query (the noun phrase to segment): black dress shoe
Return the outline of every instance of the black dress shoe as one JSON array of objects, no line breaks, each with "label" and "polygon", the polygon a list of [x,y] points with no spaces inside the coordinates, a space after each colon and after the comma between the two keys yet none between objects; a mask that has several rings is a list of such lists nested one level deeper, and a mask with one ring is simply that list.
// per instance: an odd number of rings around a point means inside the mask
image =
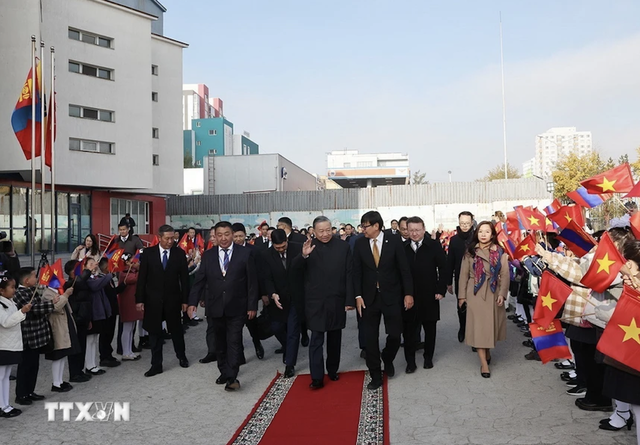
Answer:
[{"label": "black dress shoe", "polygon": [[228,391],[236,391],[240,389],[240,382],[236,379],[230,379],[227,382],[226,386],[225,384],[225,390]]},{"label": "black dress shoe", "polygon": [[61,382],[63,383],[59,386],[64,389],[68,388],[69,390],[74,388],[71,386],[73,385],[71,385],[67,382]]},{"label": "black dress shoe", "polygon": [[523,346],[533,348],[534,346],[534,345],[531,339],[529,339],[522,342],[522,344]]},{"label": "black dress shoe", "polygon": [[575,369],[575,364],[571,361],[569,361],[569,364],[564,364],[566,363],[560,362],[554,363],[554,365],[557,369],[566,370],[571,370]]},{"label": "black dress shoe", "polygon": [[194,327],[199,325],[197,324],[199,324],[197,320],[193,320],[193,319],[188,322],[188,326]]},{"label": "black dress shoe", "polygon": [[306,348],[309,344],[309,337],[306,331],[302,333],[301,341],[301,345]]},{"label": "black dress shoe", "polygon": [[489,372],[483,372],[481,367],[481,376],[484,378],[489,378],[491,377],[491,373]]},{"label": "black dress shoe", "polygon": [[87,382],[93,377],[84,373],[83,373],[70,377],[70,382],[78,383],[82,383]]},{"label": "black dress shoe", "polygon": [[472,352],[477,352],[477,348],[476,347],[472,347]]},{"label": "black dress shoe", "polygon": [[33,401],[38,401],[43,400],[47,397],[40,395],[39,395],[35,393],[31,393],[28,397]]},{"label": "black dress shoe", "polygon": [[406,368],[406,372],[407,374],[411,374],[415,372],[417,368],[416,364],[414,363],[412,364],[408,364]]},{"label": "black dress shoe", "polygon": [[179,363],[180,367],[184,368],[188,368],[189,367],[189,363],[186,357],[184,358],[179,359]]},{"label": "black dress shoe", "polygon": [[365,349],[362,349],[360,353],[360,358],[366,359],[366,353]]},{"label": "black dress shoe", "polygon": [[292,366],[288,365],[287,367],[286,365],[285,371],[283,375],[286,378],[290,378],[294,376],[295,374],[295,370],[294,366]]},{"label": "black dress shoe", "polygon": [[538,353],[535,349],[532,349],[531,351],[524,356],[526,360],[530,360],[541,361],[541,359]]},{"label": "black dress shoe", "polygon": [[395,368],[392,361],[384,361],[384,371],[387,376],[390,377],[390,378],[395,376]]},{"label": "black dress shoe", "polygon": [[283,347],[277,349],[273,352],[276,354],[284,354],[284,352],[285,352]]},{"label": "black dress shoe", "polygon": [[16,397],[15,402],[16,404],[23,405],[30,405],[34,402],[28,397],[30,396],[26,396],[24,397]]},{"label": "black dress shoe", "polygon": [[587,402],[584,398],[580,398],[575,400],[575,405],[580,409],[588,411],[600,411],[609,412],[613,411],[613,406],[610,404],[599,404],[591,402]]},{"label": "black dress shoe", "polygon": [[461,328],[458,332],[458,340],[460,343],[464,342],[465,337],[465,333]]},{"label": "black dress shoe", "polygon": [[321,380],[313,379],[310,385],[308,386],[313,390],[315,390],[320,389],[324,387],[323,381]]},{"label": "black dress shoe", "polygon": [[372,379],[370,383],[367,385],[367,389],[371,390],[375,390],[379,389],[382,385],[382,383],[383,383],[381,378],[376,378],[378,379]]},{"label": "black dress shoe", "polygon": [[517,315],[513,314],[512,314],[508,316],[507,317],[508,320],[512,320],[518,317]]},{"label": "black dress shoe", "polygon": [[328,376],[331,381],[338,381],[339,379],[339,374],[337,373],[332,373],[328,374]]},{"label": "black dress shoe", "polygon": [[204,364],[213,362],[217,361],[217,357],[216,354],[207,354],[204,358],[200,359],[199,362]]},{"label": "black dress shoe", "polygon": [[[132,352],[138,353],[141,352],[142,348],[140,346],[136,346],[134,345],[136,344],[132,345]],[[119,352],[120,355],[123,355],[121,354],[123,353]]]},{"label": "black dress shoe", "polygon": [[431,359],[425,359],[424,361],[423,368],[426,369],[430,369],[434,367],[433,363]]},{"label": "black dress shoe", "polygon": [[531,338],[532,337],[531,332],[527,331],[526,333],[525,331],[523,335],[528,338]]},{"label": "black dress shoe", "polygon": [[254,344],[257,358],[261,361],[264,357],[264,349],[260,341],[258,340],[254,340]]},{"label": "black dress shoe", "polygon": [[69,384],[65,385],[64,383],[59,386],[52,385],[51,390],[53,392],[63,393],[69,391],[74,388]]},{"label": "black dress shoe", "polygon": [[152,377],[159,374],[163,373],[163,371],[162,367],[156,367],[152,366],[144,375],[146,377]]},{"label": "black dress shoe", "polygon": [[162,337],[162,338],[166,340],[171,339],[171,333],[168,332],[163,330]]},{"label": "black dress shoe", "polygon": [[100,366],[109,367],[116,367],[121,365],[120,361],[113,357],[104,360],[100,360]]},{"label": "black dress shoe", "polygon": [[226,384],[228,380],[224,375],[220,375],[216,380],[215,383],[219,385]]},{"label": "black dress shoe", "polygon": [[599,429],[610,431],[618,431],[626,426],[627,430],[630,430],[634,423],[634,418],[632,414],[628,411],[625,411],[630,414],[630,416],[627,420],[618,413],[622,412],[626,412],[624,411],[619,411],[615,414],[618,416],[625,422],[625,425],[621,427],[617,427],[612,425],[609,418],[600,421]]},{"label": "black dress shoe", "polygon": [[21,414],[22,410],[15,408],[11,407],[13,408],[10,411],[6,412],[2,409],[0,409],[0,418],[10,418],[15,417]]}]

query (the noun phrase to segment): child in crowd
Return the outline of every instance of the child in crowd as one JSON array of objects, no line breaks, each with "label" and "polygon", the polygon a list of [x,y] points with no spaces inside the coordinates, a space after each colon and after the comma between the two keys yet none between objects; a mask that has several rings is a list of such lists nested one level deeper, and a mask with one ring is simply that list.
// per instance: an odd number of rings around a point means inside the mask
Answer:
[{"label": "child in crowd", "polygon": [[142,357],[138,354],[134,354],[132,349],[134,330],[137,321],[143,319],[143,312],[136,309],[136,303],[135,299],[136,285],[138,278],[138,273],[139,263],[131,263],[129,259],[126,262],[126,271],[120,273],[120,278],[125,286],[124,290],[118,294],[120,314],[120,319],[123,325],[122,332],[122,361],[138,360]]},{"label": "child in crowd", "polygon": [[17,278],[19,285],[14,300],[18,310],[29,303],[33,304],[25,320],[21,325],[23,337],[23,349],[22,360],[17,369],[16,394],[16,403],[22,405],[30,405],[35,401],[42,400],[46,397],[34,393],[39,370],[40,354],[49,350],[52,345],[52,339],[51,328],[48,320],[49,316],[54,310],[54,304],[58,302],[58,295],[51,301],[44,300],[36,290],[38,280],[35,269],[29,266],[19,269]]},{"label": "child in crowd", "polygon": [[97,262],[90,258],[85,262],[85,269],[93,273],[86,282],[91,294],[91,302],[92,306],[91,317],[91,322],[87,334],[85,361],[85,372],[94,375],[101,375],[105,373],[103,369],[97,366],[99,334],[105,329],[106,321],[111,315],[111,308],[104,289],[108,286],[114,276],[110,273],[101,275]]},{"label": "child in crowd", "polygon": [[[114,337],[117,318],[119,314],[118,295],[125,287],[124,283],[119,284],[117,276],[113,274],[113,279],[104,287],[104,291],[107,298],[108,304],[111,314],[104,322],[103,328],[99,335],[99,346],[100,366],[113,367],[119,366],[122,363],[114,357],[112,344]],[[109,259],[103,257],[99,263],[99,267],[102,274],[108,274]]]},{"label": "child in crowd", "polygon": [[77,260],[70,260],[65,265],[65,272],[70,278],[65,284],[64,289],[74,288],[73,294],[69,298],[69,303],[76,331],[79,349],[71,351],[68,357],[70,382],[79,383],[86,382],[91,379],[91,375],[83,372],[84,366],[86,347],[87,331],[91,323],[92,304],[91,303],[91,293],[86,281],[91,277],[91,272],[87,270],[83,270],[76,274],[76,267],[80,267]]},{"label": "child in crowd", "polygon": [[31,310],[31,304],[23,305],[19,311],[13,301],[16,291],[16,287],[15,280],[7,274],[0,276],[0,417],[10,418],[20,415],[22,411],[9,405],[10,377],[11,366],[20,363],[23,349],[22,332],[19,324],[26,319],[26,314]]}]

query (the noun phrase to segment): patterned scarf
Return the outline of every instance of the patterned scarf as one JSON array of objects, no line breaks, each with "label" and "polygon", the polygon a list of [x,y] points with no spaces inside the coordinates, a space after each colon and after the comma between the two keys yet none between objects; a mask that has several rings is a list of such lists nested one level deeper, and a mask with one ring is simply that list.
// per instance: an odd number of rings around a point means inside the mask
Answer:
[{"label": "patterned scarf", "polygon": [[[502,249],[495,245],[490,247],[490,253],[489,260],[491,277],[490,286],[491,293],[495,293],[497,287],[499,274],[501,267],[500,259],[502,255]],[[486,278],[485,270],[483,260],[477,253],[480,248],[476,247],[476,253],[474,265],[474,294],[475,296],[484,283]]]}]

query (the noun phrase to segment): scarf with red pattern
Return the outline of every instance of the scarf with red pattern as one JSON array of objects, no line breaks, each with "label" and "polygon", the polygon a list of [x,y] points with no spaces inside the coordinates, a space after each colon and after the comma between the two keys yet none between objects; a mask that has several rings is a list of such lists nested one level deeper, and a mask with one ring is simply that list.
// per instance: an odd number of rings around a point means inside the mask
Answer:
[{"label": "scarf with red pattern", "polygon": [[[502,250],[499,246],[493,245],[490,249],[489,261],[491,278],[489,284],[491,292],[495,293],[497,288],[499,273],[501,268],[501,264],[500,260],[502,255]],[[485,269],[483,259],[478,255],[479,247],[476,247],[476,253],[474,265],[474,294],[475,296],[484,283],[486,279]]]}]

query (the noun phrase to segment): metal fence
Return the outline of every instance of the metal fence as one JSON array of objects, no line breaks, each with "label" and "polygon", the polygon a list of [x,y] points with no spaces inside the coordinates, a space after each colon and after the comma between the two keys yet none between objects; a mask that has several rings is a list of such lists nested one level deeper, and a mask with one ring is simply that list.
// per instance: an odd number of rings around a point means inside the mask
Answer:
[{"label": "metal fence", "polygon": [[552,199],[546,188],[546,182],[536,178],[501,180],[489,182],[462,182],[415,185],[388,186],[371,188],[283,192],[255,193],[232,195],[202,195],[169,197],[167,204],[167,215],[245,214],[284,211],[315,211],[349,209],[374,209],[380,207],[413,206],[425,206],[457,203],[481,204],[503,201],[536,200]]}]

